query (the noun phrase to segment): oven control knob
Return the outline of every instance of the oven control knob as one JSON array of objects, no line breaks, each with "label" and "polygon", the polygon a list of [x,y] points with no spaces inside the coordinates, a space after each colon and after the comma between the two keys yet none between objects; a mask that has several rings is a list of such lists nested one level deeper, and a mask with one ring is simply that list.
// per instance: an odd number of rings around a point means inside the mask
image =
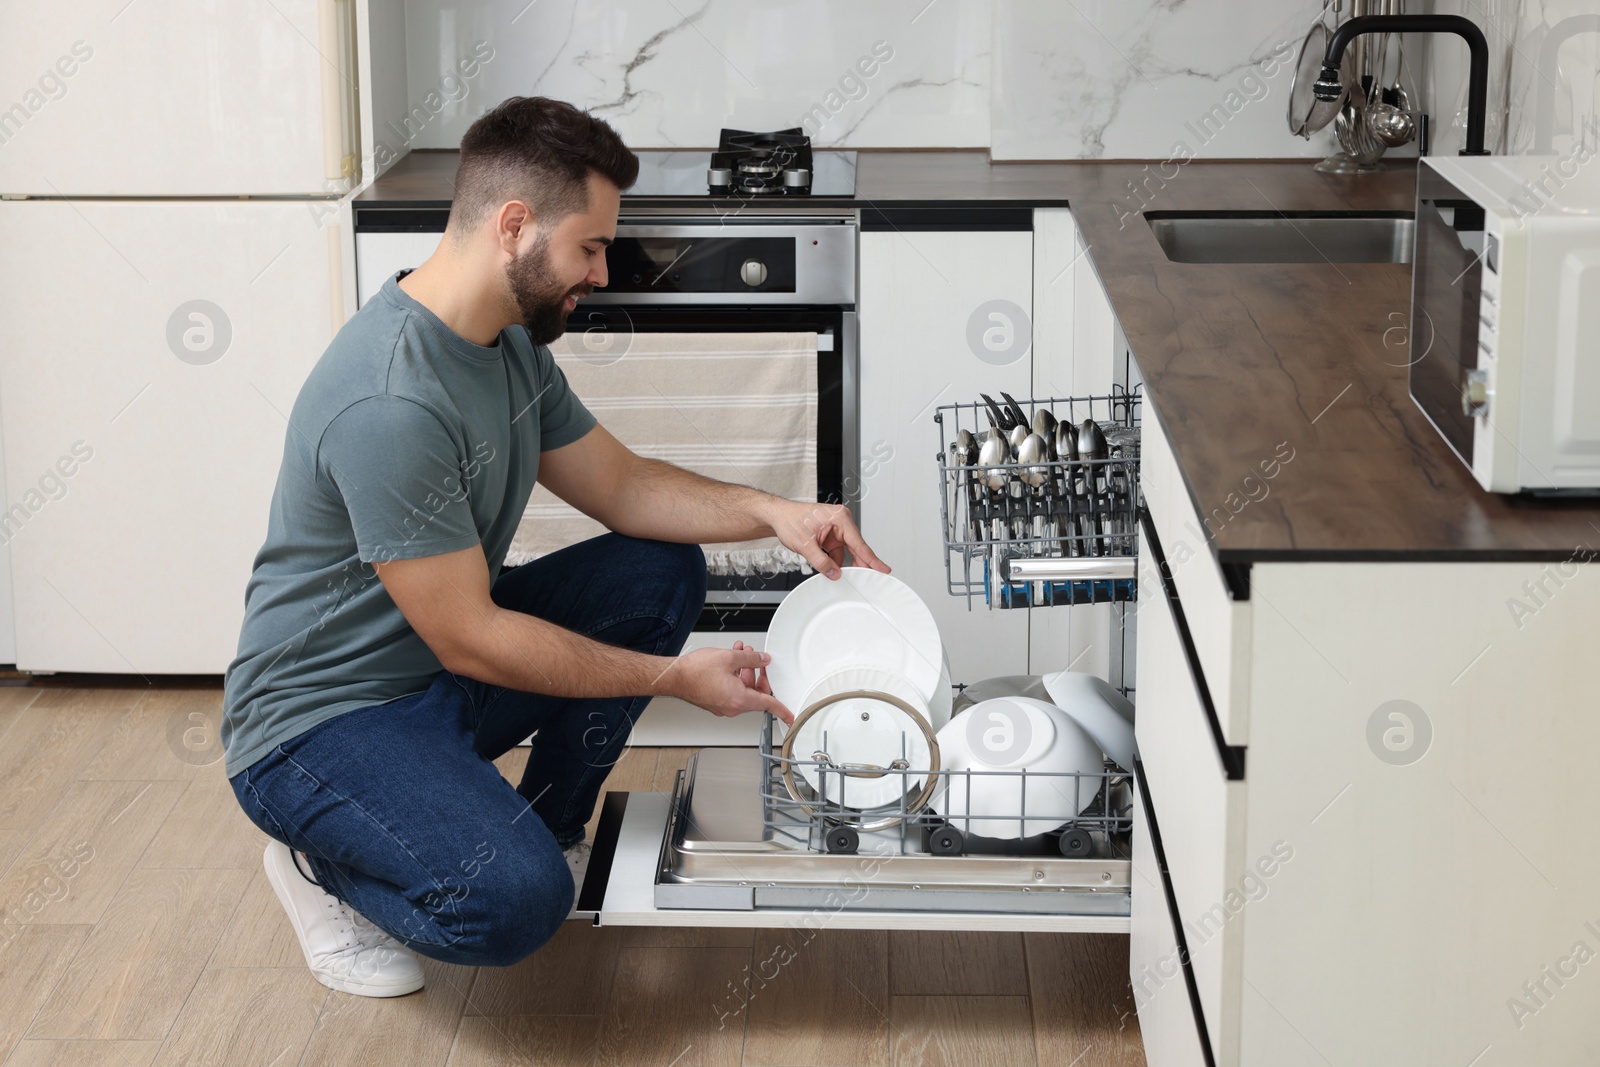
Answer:
[{"label": "oven control knob", "polygon": [[1487,370],[1482,369],[1473,369],[1464,374],[1462,388],[1462,409],[1464,415],[1471,417],[1484,413],[1489,403],[1489,382]]},{"label": "oven control knob", "polygon": [[764,263],[755,259],[748,259],[741,265],[740,276],[743,282],[749,287],[758,287],[766,281],[768,276],[768,270]]}]

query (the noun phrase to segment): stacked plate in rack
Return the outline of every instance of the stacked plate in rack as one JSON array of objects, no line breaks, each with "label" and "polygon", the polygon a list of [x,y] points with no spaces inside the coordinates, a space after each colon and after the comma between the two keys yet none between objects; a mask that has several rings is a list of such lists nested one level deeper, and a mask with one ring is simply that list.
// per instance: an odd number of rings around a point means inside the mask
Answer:
[{"label": "stacked plate in rack", "polygon": [[[784,596],[769,627],[766,648],[772,658],[766,670],[774,695],[796,715],[796,735],[789,749],[797,770],[817,793],[835,804],[861,810],[898,806],[904,794],[921,789],[931,764],[930,738],[950,719],[953,698],[948,660],[932,613],[912,589],[888,574],[861,567],[843,567],[837,580],[817,574]],[[774,738],[786,740],[786,728],[779,722]]]}]

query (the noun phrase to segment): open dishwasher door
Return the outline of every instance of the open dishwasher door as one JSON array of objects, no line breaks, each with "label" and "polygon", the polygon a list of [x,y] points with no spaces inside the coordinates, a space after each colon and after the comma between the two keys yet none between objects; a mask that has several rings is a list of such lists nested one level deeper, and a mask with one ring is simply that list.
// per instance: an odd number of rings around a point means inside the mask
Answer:
[{"label": "open dishwasher door", "polygon": [[693,756],[672,793],[608,792],[576,917],[589,917],[599,925],[770,927],[826,927],[836,929],[1128,932],[1131,870],[1125,837],[1100,849],[1105,855],[1076,858],[1052,855],[937,854],[926,850],[924,836],[896,831],[862,834],[855,852],[829,853],[774,829],[770,808],[764,817],[762,784],[770,773],[759,749],[705,749]]}]

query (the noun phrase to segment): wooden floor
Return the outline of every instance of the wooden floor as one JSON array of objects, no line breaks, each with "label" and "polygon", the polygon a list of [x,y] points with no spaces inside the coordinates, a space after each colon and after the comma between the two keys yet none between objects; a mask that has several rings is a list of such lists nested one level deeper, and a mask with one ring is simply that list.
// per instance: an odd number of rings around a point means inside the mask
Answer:
[{"label": "wooden floor", "polygon": [[[815,934],[733,930],[597,928],[574,920],[548,945],[514,968],[464,968],[423,960],[428,985],[409,996],[379,1001],[331,991],[313,980],[261,866],[265,836],[244,817],[223,774],[219,743],[220,688],[209,682],[159,688],[137,684],[45,684],[0,689],[0,1062],[7,1067],[145,1067],[149,1065],[565,1065],[1040,1065],[1095,1067],[1144,1063],[1126,978],[1127,939],[1109,935],[822,932]],[[636,748],[618,764],[610,788],[664,791],[688,750]],[[498,761],[508,778],[520,774],[525,747]]]}]

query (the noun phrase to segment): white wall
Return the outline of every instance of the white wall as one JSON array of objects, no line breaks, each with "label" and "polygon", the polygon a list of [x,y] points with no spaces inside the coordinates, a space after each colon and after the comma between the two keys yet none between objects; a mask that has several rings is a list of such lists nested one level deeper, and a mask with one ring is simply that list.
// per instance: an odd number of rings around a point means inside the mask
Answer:
[{"label": "white wall", "polygon": [[[995,159],[1247,158],[1326,155],[1334,149],[1330,129],[1305,140],[1289,135],[1285,117],[1294,57],[1323,0],[1017,0],[769,0],[760,4],[729,0],[494,0],[467,6],[440,0],[405,0],[403,30],[390,29],[388,41],[405,52],[404,109],[392,89],[378,112],[374,140],[397,156],[410,148],[452,148],[475,116],[508,95],[541,94],[569,100],[610,120],[634,148],[710,148],[723,125],[761,130],[809,124],[817,144],[852,147],[989,147]],[[1566,17],[1600,12],[1600,0],[1405,0],[1409,11],[1464,14],[1481,25],[1492,47],[1488,146],[1497,153],[1534,151],[1540,85],[1550,89],[1551,149],[1562,151],[1600,114],[1600,33],[1579,34],[1553,57],[1540,56],[1547,34]],[[1404,55],[1423,107],[1435,114],[1433,151],[1452,155],[1465,139],[1466,49],[1459,39],[1409,35]]]},{"label": "white wall", "polygon": [[651,0],[496,0],[467,7],[436,0],[408,0],[409,85],[412,99],[420,99],[474,42],[491,41],[495,56],[485,63],[475,94],[443,113],[412,147],[455,147],[469,122],[486,107],[510,95],[540,94],[572,101],[613,123],[633,148],[712,148],[721,126],[759,130],[797,126],[812,113],[817,143],[898,147],[932,145],[983,146],[989,142],[989,0],[925,0],[869,4],[846,0],[795,0],[754,4],[725,0],[673,3]]},{"label": "white wall", "polygon": [[1331,134],[1324,132],[1307,141],[1287,132],[1287,103],[1295,56],[1321,6],[1319,0],[1202,0],[1181,5],[1149,0],[1014,0],[994,9],[993,155],[997,159],[1237,158],[1242,157],[1324,156],[1332,150]]},{"label": "white wall", "polygon": [[[1600,3],[1595,0],[1435,0],[1425,6],[1436,13],[1465,15],[1483,28],[1491,54],[1485,145],[1495,154],[1566,153],[1582,143],[1592,152],[1600,148],[1600,32],[1581,32],[1570,37],[1550,56],[1544,46],[1557,26],[1574,17],[1600,18]],[[1435,154],[1454,154],[1464,145],[1467,89],[1467,47],[1457,37],[1424,44],[1431,52],[1429,96],[1433,110],[1439,117],[1432,149]],[[1548,141],[1541,145],[1537,137],[1541,109],[1547,123]]]},{"label": "white wall", "polygon": [[[407,146],[453,148],[472,118],[508,95],[541,94],[569,100],[611,121],[633,147],[709,148],[722,126],[762,130],[812,123],[817,144],[854,147],[992,147],[996,158],[1167,158],[1181,139],[1197,157],[1325,155],[1330,149],[1326,134],[1310,143],[1289,135],[1284,117],[1290,73],[1283,64],[1265,78],[1256,65],[1276,51],[1298,48],[1320,0],[1074,0],[887,0],[793,0],[755,4],[716,0],[675,4],[654,0],[499,0],[467,7],[439,0],[407,0],[408,98],[413,104],[440,90],[444,73],[482,41],[494,50],[475,79],[458,87]],[[1216,106],[1227,118],[1190,132]],[[888,59],[857,66],[876,49]]]}]

